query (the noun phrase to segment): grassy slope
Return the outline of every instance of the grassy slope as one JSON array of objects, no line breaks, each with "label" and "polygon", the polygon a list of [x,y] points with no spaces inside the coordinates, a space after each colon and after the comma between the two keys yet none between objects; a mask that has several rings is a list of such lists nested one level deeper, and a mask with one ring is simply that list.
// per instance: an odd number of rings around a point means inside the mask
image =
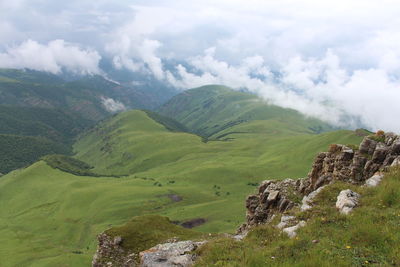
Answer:
[{"label": "grassy slope", "polygon": [[[159,112],[164,115],[173,118],[187,126],[191,130],[203,136],[208,137],[215,138],[219,136],[221,131],[227,129],[230,131],[235,131],[232,126],[247,122],[266,120],[283,123],[288,131],[300,133],[317,133],[332,129],[332,127],[318,120],[305,117],[296,111],[268,104],[264,101],[255,95],[247,93],[235,91],[225,86],[210,85],[185,91],[185,92],[174,97],[160,108]],[[241,127],[241,131],[250,131],[245,128]]]},{"label": "grassy slope", "polygon": [[94,123],[84,119],[77,114],[59,109],[55,109],[32,107],[21,107],[0,105],[0,134],[10,134],[28,136],[41,136],[57,142],[66,143],[72,143],[72,138]]},{"label": "grassy slope", "polygon": [[57,109],[30,107],[24,107],[6,106],[0,105],[0,151],[2,151],[0,158],[0,172],[6,173],[17,168],[23,167],[36,161],[43,155],[57,153],[71,153],[73,140],[75,136],[94,123],[82,118],[78,115],[64,110]]},{"label": "grassy slope", "polygon": [[[25,169],[8,174],[0,179],[0,202],[5,205],[0,211],[0,235],[4,241],[0,247],[0,259],[6,259],[6,266],[15,265],[24,266],[31,262],[38,266],[52,266],[56,265],[75,266],[88,265],[96,246],[95,236],[110,226],[124,223],[134,216],[145,214],[159,214],[167,216],[174,220],[183,220],[201,217],[207,218],[207,223],[196,229],[206,232],[233,231],[244,219],[244,198],[255,188],[247,184],[269,178],[297,177],[306,175],[316,151],[324,150],[330,142],[357,143],[361,139],[349,131],[341,131],[316,135],[307,134],[292,136],[282,136],[273,138],[273,134],[242,134],[232,141],[211,141],[204,144],[199,136],[180,132],[170,132],[163,126],[150,119],[144,111],[131,111],[116,116],[90,132],[77,143],[78,157],[97,167],[93,170],[99,173],[121,173],[132,172],[129,177],[115,178],[75,176],[49,167],[43,162],[39,162]],[[177,194],[183,197],[183,201],[174,203],[166,195]]]},{"label": "grassy slope", "polygon": [[[43,162],[39,162],[26,169],[10,173],[0,179],[0,200],[5,208],[0,210],[0,236],[11,243],[0,245],[0,259],[6,258],[8,265],[25,265],[32,261],[38,266],[52,266],[56,265],[77,266],[88,265],[96,247],[95,235],[110,226],[124,223],[134,216],[145,214],[161,214],[180,221],[201,217],[208,221],[197,229],[203,232],[233,231],[244,219],[244,198],[255,189],[251,184],[268,178],[300,177],[305,176],[316,153],[325,149],[330,143],[357,143],[362,139],[350,131],[339,131],[316,135],[308,128],[311,124],[298,118],[296,124],[291,118],[286,122],[278,116],[284,116],[281,109],[277,117],[243,122],[231,128],[234,133],[223,126],[219,131],[228,141],[209,141],[205,143],[201,137],[190,133],[167,130],[165,125],[177,131],[180,125],[165,121],[161,116],[156,119],[163,124],[153,121],[145,111],[132,111],[120,114],[92,129],[76,143],[75,148],[78,158],[94,166],[93,172],[113,175],[130,174],[122,178],[76,176],[51,168]],[[183,197],[183,201],[172,203],[167,194],[177,194]],[[317,125],[325,125],[317,121]]]},{"label": "grassy slope", "polygon": [[[400,219],[400,169],[396,168],[386,175],[381,185],[376,188],[364,188],[341,183],[328,186],[318,196],[316,200],[317,206],[309,211],[297,214],[298,217],[308,220],[306,227],[299,229],[296,239],[291,239],[272,226],[262,226],[253,230],[243,242],[236,242],[231,239],[221,239],[207,244],[202,250],[197,266],[348,266],[400,266],[400,234],[398,230]],[[349,188],[362,195],[359,206],[348,216],[340,215],[335,207],[336,198],[340,191]],[[317,239],[317,243],[311,242]]]}]

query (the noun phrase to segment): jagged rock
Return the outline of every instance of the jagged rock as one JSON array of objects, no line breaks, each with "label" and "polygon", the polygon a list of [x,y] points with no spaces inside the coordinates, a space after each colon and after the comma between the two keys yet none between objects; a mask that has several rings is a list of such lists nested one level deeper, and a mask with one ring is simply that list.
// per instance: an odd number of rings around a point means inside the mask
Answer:
[{"label": "jagged rock", "polygon": [[132,267],[136,266],[135,262],[135,258],[136,254],[125,251],[121,246],[122,238],[118,236],[113,238],[104,233],[103,233],[98,236],[98,241],[99,243],[98,248],[93,258],[92,263],[92,267],[115,266],[128,267]]},{"label": "jagged rock", "polygon": [[375,173],[373,176],[366,180],[365,185],[369,187],[374,187],[378,185],[381,181],[384,175],[383,174],[378,172],[379,173]]},{"label": "jagged rock", "polygon": [[322,152],[316,157],[309,175],[310,186],[303,188],[302,192],[307,194],[328,183],[335,180],[339,180],[347,182],[359,184],[363,182],[368,178],[378,171],[386,168],[392,164],[400,154],[400,137],[392,133],[379,136],[385,142],[378,142],[369,137],[365,137],[361,143],[357,152],[348,147],[341,145],[331,145],[329,152]]},{"label": "jagged rock", "polygon": [[160,244],[154,247],[140,253],[140,267],[171,267],[178,266],[182,267],[191,266],[194,262],[196,255],[192,253],[194,251],[200,246],[206,242],[181,241],[181,242],[170,243]]},{"label": "jagged rock", "polygon": [[285,228],[291,223],[296,220],[296,217],[294,216],[286,215],[282,215],[280,223],[277,226],[277,228],[281,229]]},{"label": "jagged rock", "polygon": [[306,222],[304,221],[300,221],[299,223],[294,226],[288,227],[283,229],[283,233],[284,231],[290,238],[294,238],[297,234],[297,230],[300,228],[305,226],[306,224]]},{"label": "jagged rock", "polygon": [[303,197],[302,202],[301,208],[300,206],[301,211],[305,211],[310,209],[312,208],[312,204],[315,198],[322,190],[326,186],[321,186],[323,187],[320,187],[316,190],[312,192],[308,195]]},{"label": "jagged rock", "polygon": [[272,220],[272,219],[276,213],[282,213],[298,204],[291,200],[291,195],[296,194],[301,198],[301,194],[299,191],[300,186],[304,186],[302,180],[285,179],[281,181],[275,181],[267,180],[261,183],[258,190],[258,194],[248,196],[246,201],[247,215],[246,213],[247,222],[238,229],[239,234],[245,231],[250,227],[260,224],[266,223]]},{"label": "jagged rock", "polygon": [[365,154],[372,155],[376,147],[377,143],[376,141],[371,139],[367,137],[365,138],[364,138],[359,147],[359,149],[360,153]]},{"label": "jagged rock", "polygon": [[271,203],[272,204],[276,202],[278,198],[279,194],[279,191],[275,191],[277,190],[273,191],[267,192],[265,193],[268,194],[267,201],[267,203]]},{"label": "jagged rock", "polygon": [[382,143],[378,143],[374,152],[373,151],[372,162],[377,163],[383,163],[389,151],[389,147],[386,144]]},{"label": "jagged rock", "polygon": [[392,150],[394,154],[399,155],[400,153],[400,137],[397,137],[397,138],[393,143],[391,147],[392,147]]},{"label": "jagged rock", "polygon": [[349,189],[345,190],[342,190],[337,197],[336,208],[339,209],[340,213],[345,214],[349,214],[353,209],[355,207],[358,205],[358,201],[360,197],[361,196],[357,193]]},{"label": "jagged rock", "polygon": [[[383,170],[387,170],[391,166],[395,166],[400,165],[400,136],[390,133],[383,134],[378,132],[376,136],[365,136],[358,149],[353,149],[344,145],[331,145],[328,152],[321,152],[316,157],[307,178],[297,180],[287,179],[281,181],[267,180],[261,183],[257,194],[249,196],[246,201],[247,215],[247,222],[238,229],[238,232],[246,231],[250,228],[256,225],[270,222],[275,214],[282,213],[294,207],[300,206],[291,198],[294,196],[303,198],[301,210],[306,210],[312,207],[312,200],[322,189],[326,185],[337,180],[355,184],[365,184],[370,185],[375,184],[379,180],[374,174]],[[372,179],[366,182],[368,178]]]}]

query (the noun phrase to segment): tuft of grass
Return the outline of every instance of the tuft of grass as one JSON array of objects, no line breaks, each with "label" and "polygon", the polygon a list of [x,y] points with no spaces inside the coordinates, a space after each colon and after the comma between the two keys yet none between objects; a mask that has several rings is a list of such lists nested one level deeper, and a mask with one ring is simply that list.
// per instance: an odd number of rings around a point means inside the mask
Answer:
[{"label": "tuft of grass", "polygon": [[359,146],[354,144],[347,144],[346,146],[353,150],[354,151],[358,151],[359,150]]},{"label": "tuft of grass", "polygon": [[384,131],[380,130],[378,131],[374,134],[367,136],[371,139],[378,142],[383,142],[385,141],[385,137],[384,133],[385,135]]}]

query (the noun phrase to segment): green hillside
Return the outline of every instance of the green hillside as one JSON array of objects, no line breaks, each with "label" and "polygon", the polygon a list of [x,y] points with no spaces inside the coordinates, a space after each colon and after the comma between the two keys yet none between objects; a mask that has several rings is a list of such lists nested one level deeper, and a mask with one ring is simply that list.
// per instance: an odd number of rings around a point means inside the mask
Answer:
[{"label": "green hillside", "polygon": [[33,163],[43,156],[48,154],[52,154],[69,153],[70,149],[68,146],[58,143],[52,141],[48,139],[40,137],[19,136],[13,135],[8,135],[0,134],[0,147],[1,151],[0,156],[0,173],[7,173],[12,170],[22,167],[27,166]]},{"label": "green hillside", "polygon": [[6,173],[14,169],[26,166],[36,161],[41,157],[47,154],[60,153],[65,153],[69,154],[73,151],[71,146],[76,136],[87,128],[95,123],[84,118],[73,112],[69,112],[61,109],[57,109],[33,107],[26,107],[8,106],[0,105],[0,151],[2,151],[0,158],[0,172]]},{"label": "green hillside", "polygon": [[[63,168],[52,168],[44,161],[40,161],[25,169],[14,171],[0,178],[0,202],[4,204],[0,212],[0,238],[8,242],[0,242],[0,256],[6,266],[61,266],[85,266],[89,265],[97,244],[94,236],[112,226],[123,225],[135,216],[149,214],[162,215],[180,223],[202,217],[206,223],[195,228],[202,232],[233,232],[244,220],[245,211],[244,204],[245,197],[252,192],[259,181],[269,178],[303,177],[307,174],[316,153],[324,150],[332,143],[357,144],[362,139],[352,131],[339,131],[316,134],[307,128],[309,124],[300,120],[292,126],[284,121],[285,111],[283,108],[280,119],[246,121],[233,127],[246,127],[246,132],[235,131],[218,140],[204,142],[204,138],[186,131],[186,127],[171,119],[149,112],[137,110],[121,113],[99,124],[81,136],[74,146],[75,156],[79,161],[62,160]],[[91,173],[122,177],[82,176]],[[77,176],[71,173],[71,168],[78,171]]]},{"label": "green hillside", "polygon": [[[318,133],[333,129],[333,127],[316,119],[308,118],[294,110],[281,108],[267,103],[257,96],[249,93],[236,91],[224,86],[210,85],[185,91],[185,92],[174,97],[158,110],[161,114],[175,119],[185,125],[190,129],[198,134],[212,139],[225,137],[229,132],[265,132],[267,128],[294,133]],[[259,120],[268,121],[268,124],[260,125]],[[240,124],[240,127],[234,127]]]},{"label": "green hillside", "polygon": [[54,109],[34,107],[28,107],[6,106],[0,105],[0,133],[5,134],[10,134],[28,136],[39,136],[47,138],[51,140],[63,143],[71,143],[74,137],[85,129],[93,125],[93,122],[82,118],[77,114],[59,109]]},{"label": "green hillside", "polygon": [[[76,136],[99,121],[108,117],[114,112],[108,109],[103,102],[103,98],[111,98],[122,103],[128,108],[152,108],[159,105],[165,99],[150,92],[138,90],[129,85],[123,85],[107,80],[100,76],[86,76],[77,78],[73,81],[66,81],[56,75],[49,73],[30,70],[0,69],[0,134],[13,135],[13,139],[8,138],[0,141],[0,151],[2,151],[0,166],[0,172],[7,172],[13,169],[22,167],[37,160],[46,153],[70,153],[72,144]],[[16,137],[22,144],[27,145],[29,140],[33,141],[31,149],[28,144],[23,150],[20,144],[15,145],[12,151],[9,146],[17,141]],[[37,150],[35,153],[27,151]],[[42,143],[44,148],[39,148]],[[36,139],[30,137],[41,137]]]}]

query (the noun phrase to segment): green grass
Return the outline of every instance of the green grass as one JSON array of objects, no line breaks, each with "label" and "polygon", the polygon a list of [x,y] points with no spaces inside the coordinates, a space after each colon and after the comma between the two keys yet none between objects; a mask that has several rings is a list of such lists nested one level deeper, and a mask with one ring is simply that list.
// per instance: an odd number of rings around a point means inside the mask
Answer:
[{"label": "green grass", "polygon": [[[201,251],[201,257],[196,266],[398,266],[400,262],[400,235],[398,228],[400,221],[400,169],[398,168],[390,171],[385,177],[381,185],[376,188],[364,188],[342,183],[337,183],[326,188],[319,194],[316,200],[317,205],[311,210],[306,212],[297,214],[298,218],[307,219],[307,226],[298,230],[298,235],[294,240],[289,238],[272,226],[261,226],[253,230],[243,242],[237,242],[230,239],[222,239],[208,243]],[[336,198],[340,191],[349,188],[362,195],[359,206],[348,216],[339,214],[335,207]],[[312,243],[315,239],[318,243]]]},{"label": "green grass", "polygon": [[[199,136],[186,132],[174,131],[176,124],[171,128],[164,118],[154,120],[144,111],[134,110],[117,115],[93,128],[81,137],[74,146],[76,158],[94,167],[90,171],[107,175],[128,175],[122,178],[78,176],[52,168],[42,160],[27,168],[12,172],[0,178],[0,201],[4,208],[0,209],[0,237],[0,258],[5,266],[24,266],[32,264],[36,266],[88,266],[97,245],[95,235],[113,226],[122,225],[135,216],[153,214],[161,215],[180,222],[197,218],[205,218],[207,222],[195,229],[205,233],[233,232],[245,219],[245,197],[255,190],[255,184],[267,178],[305,177],[317,152],[326,150],[331,143],[358,144],[362,138],[351,131],[339,131],[317,134],[308,128],[314,124],[302,121],[301,117],[293,117],[280,110],[280,114],[269,118],[243,121],[239,124],[233,124],[228,128],[222,127],[217,134],[224,134],[221,138],[211,138],[207,143]],[[183,197],[181,202],[173,202],[168,197],[169,193]],[[289,117],[288,122],[283,119]]]},{"label": "green grass", "polygon": [[[261,120],[273,121],[286,125],[283,127],[292,132],[317,133],[334,129],[333,127],[319,120],[305,117],[295,110],[286,109],[270,104],[253,94],[235,91],[225,86],[210,85],[185,91],[185,92],[174,97],[158,110],[161,114],[175,119],[185,125],[192,131],[200,135],[213,139],[217,138],[223,132],[227,130],[232,131],[232,126],[240,125],[246,122]],[[250,131],[242,127],[241,131]]]}]

